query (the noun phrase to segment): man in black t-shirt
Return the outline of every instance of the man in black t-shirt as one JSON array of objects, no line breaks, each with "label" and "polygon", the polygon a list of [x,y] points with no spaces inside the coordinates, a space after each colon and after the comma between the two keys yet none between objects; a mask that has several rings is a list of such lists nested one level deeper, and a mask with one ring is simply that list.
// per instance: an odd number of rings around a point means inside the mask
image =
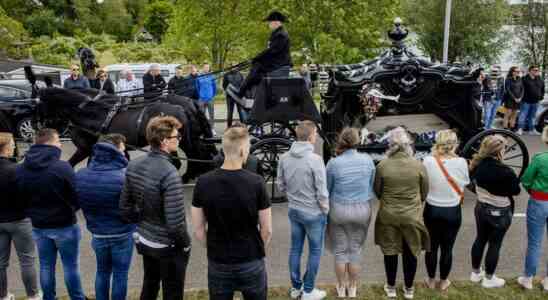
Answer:
[{"label": "man in black t-shirt", "polygon": [[262,177],[241,168],[249,155],[250,144],[248,132],[245,127],[233,127],[224,132],[222,144],[225,157],[222,167],[201,176],[196,183],[192,204],[192,222],[196,238],[207,246],[208,262],[208,278],[209,298],[213,300],[218,299],[232,299],[235,291],[241,291],[245,300],[267,299],[267,279],[264,260],[266,248],[270,240],[272,232],[270,201],[266,192],[265,182]]}]

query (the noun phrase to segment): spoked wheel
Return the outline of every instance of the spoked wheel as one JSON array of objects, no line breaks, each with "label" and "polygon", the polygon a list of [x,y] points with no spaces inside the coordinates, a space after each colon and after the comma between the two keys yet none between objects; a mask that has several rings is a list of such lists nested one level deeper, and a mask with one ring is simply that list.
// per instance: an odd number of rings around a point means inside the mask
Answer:
[{"label": "spoked wheel", "polygon": [[479,151],[481,142],[485,137],[493,135],[501,135],[507,139],[506,150],[502,162],[512,168],[519,177],[522,176],[529,163],[529,154],[525,143],[517,135],[510,131],[501,129],[494,129],[492,130],[486,130],[471,138],[464,146],[462,152],[463,156],[467,159],[472,159],[473,155]]},{"label": "spoked wheel", "polygon": [[32,142],[34,138],[36,132],[34,127],[33,125],[33,121],[31,117],[26,117],[20,120],[19,120],[16,126],[16,132],[17,136],[21,138],[25,141],[28,142]]},{"label": "spoked wheel", "polygon": [[290,140],[282,138],[267,138],[259,141],[253,145],[250,150],[250,154],[255,156],[258,160],[260,170],[267,184],[271,184],[270,193],[272,203],[279,203],[287,201],[286,197],[277,193],[277,188],[276,184],[278,163],[281,155],[289,150],[292,143]]},{"label": "spoked wheel", "polygon": [[289,123],[271,122],[267,122],[259,125],[251,125],[249,128],[249,134],[259,139],[272,138],[282,138],[294,140],[296,136],[295,130]]}]

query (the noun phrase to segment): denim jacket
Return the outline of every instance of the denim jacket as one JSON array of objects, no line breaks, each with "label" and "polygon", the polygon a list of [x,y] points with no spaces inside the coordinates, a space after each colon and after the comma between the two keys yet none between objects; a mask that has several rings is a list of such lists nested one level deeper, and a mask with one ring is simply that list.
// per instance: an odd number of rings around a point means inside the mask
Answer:
[{"label": "denim jacket", "polygon": [[369,155],[361,153],[355,150],[348,150],[337,157],[330,160],[327,165],[327,184],[330,197],[330,201],[336,202],[340,204],[350,204],[364,201],[368,201],[375,197],[373,190],[373,184],[376,170],[373,161]]}]

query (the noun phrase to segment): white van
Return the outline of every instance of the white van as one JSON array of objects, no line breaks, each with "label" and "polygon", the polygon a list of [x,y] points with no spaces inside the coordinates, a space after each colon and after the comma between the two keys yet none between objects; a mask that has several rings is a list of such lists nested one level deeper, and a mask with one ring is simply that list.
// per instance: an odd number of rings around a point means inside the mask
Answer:
[{"label": "white van", "polygon": [[[145,63],[143,64],[119,64],[109,65],[105,67],[110,79],[116,83],[120,79],[119,75],[122,70],[128,69],[133,72],[134,76],[137,80],[141,80],[144,75],[149,69],[153,63]],[[176,69],[180,64],[159,64],[162,77],[167,81],[175,75]]]}]

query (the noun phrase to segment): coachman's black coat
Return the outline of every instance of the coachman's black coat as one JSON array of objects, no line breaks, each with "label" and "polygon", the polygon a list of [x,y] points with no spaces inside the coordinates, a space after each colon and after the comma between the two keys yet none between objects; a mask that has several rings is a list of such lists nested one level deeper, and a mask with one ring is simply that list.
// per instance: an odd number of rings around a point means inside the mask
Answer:
[{"label": "coachman's black coat", "polygon": [[292,66],[292,63],[290,53],[290,43],[289,36],[287,32],[282,25],[272,32],[269,40],[267,49],[257,55],[252,61],[255,64],[260,64],[262,71],[267,73],[275,70],[283,66]]}]

